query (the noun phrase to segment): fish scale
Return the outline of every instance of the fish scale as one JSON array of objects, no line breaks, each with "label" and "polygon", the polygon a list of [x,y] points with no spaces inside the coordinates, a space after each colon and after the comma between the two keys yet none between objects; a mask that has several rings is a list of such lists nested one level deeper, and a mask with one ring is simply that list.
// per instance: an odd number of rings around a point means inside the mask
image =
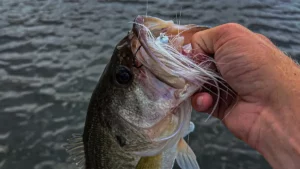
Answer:
[{"label": "fish scale", "polygon": [[106,169],[111,168],[123,168],[127,165],[128,169],[134,167],[130,162],[134,162],[134,158],[129,154],[125,152],[124,151],[120,146],[114,137],[111,133],[111,131],[104,121],[103,117],[101,118],[100,119],[101,115],[95,115],[94,118],[93,124],[97,124],[95,125],[97,126],[91,127],[90,131],[88,131],[89,138],[85,145],[87,147],[85,151],[88,152],[88,157],[91,159],[86,159],[87,163],[86,162],[87,168],[95,168],[91,166],[95,166],[96,169],[100,168]]}]

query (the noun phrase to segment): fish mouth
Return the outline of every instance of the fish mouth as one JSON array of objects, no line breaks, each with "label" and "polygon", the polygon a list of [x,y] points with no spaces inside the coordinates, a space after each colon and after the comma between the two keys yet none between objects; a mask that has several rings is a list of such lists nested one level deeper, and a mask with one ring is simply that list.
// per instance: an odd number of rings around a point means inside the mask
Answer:
[{"label": "fish mouth", "polygon": [[139,15],[134,19],[134,23],[132,31],[136,34],[135,35],[141,38],[140,40],[145,40],[145,35],[146,37],[145,31],[142,30],[146,27],[151,30],[151,31],[155,37],[159,36],[161,34],[159,33],[164,33],[168,36],[175,36],[179,34],[180,32],[183,37],[184,37],[184,41],[183,45],[185,45],[191,42],[192,35],[199,31],[201,31],[211,28],[207,26],[201,26],[194,24],[182,25],[176,24],[172,21],[169,21],[163,20],[159,18],[148,16]]},{"label": "fish mouth", "polygon": [[[201,88],[204,82],[203,77],[207,71],[205,66],[196,64],[192,58],[194,55],[191,48],[191,41],[193,34],[210,28],[192,24],[186,25],[180,25],[176,24],[172,21],[166,21],[155,17],[138,15],[134,20],[132,29],[129,33],[131,51],[134,56],[134,63],[138,69],[134,69],[136,77],[136,81],[143,84],[144,93],[152,100],[155,106],[154,111],[145,110],[145,112],[149,111],[149,115],[154,112],[159,112],[159,116],[153,120],[147,119],[151,125],[141,127],[139,124],[137,126],[144,129],[153,142],[157,142],[160,146],[154,150],[145,150],[136,153],[140,155],[149,155],[149,151],[152,156],[161,150],[172,146],[175,140],[182,136],[185,129],[189,124],[190,118],[190,114],[192,110],[188,99],[193,93]],[[173,117],[177,119],[173,124],[173,128],[166,131],[165,126],[170,125]]]},{"label": "fish mouth", "polygon": [[[144,63],[136,63],[139,65],[144,65],[155,71],[151,71],[158,79],[172,87],[178,89],[183,89],[187,83],[185,78],[175,73],[171,67],[166,66],[166,64],[163,64],[158,56],[165,51],[160,51],[158,47],[154,47],[153,41],[149,40],[149,33],[154,38],[165,38],[168,42],[172,43],[173,47],[183,56],[191,58],[197,58],[192,51],[191,46],[191,40],[193,35],[199,31],[209,29],[209,27],[199,26],[194,24],[184,25],[180,25],[176,24],[172,21],[166,21],[155,17],[138,15],[134,20],[133,25],[132,32],[136,39],[132,43],[132,49],[133,53],[141,52],[139,61]],[[148,63],[144,64],[146,60]],[[157,68],[153,69],[153,66]]]}]

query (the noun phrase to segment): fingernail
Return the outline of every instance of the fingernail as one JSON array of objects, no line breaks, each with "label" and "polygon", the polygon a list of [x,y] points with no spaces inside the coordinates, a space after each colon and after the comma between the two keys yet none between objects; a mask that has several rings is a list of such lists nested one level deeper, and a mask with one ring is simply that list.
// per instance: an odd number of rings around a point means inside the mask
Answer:
[{"label": "fingernail", "polygon": [[201,108],[203,103],[202,104],[203,99],[204,98],[200,96],[200,97],[197,98],[196,103],[197,107],[200,108]]}]

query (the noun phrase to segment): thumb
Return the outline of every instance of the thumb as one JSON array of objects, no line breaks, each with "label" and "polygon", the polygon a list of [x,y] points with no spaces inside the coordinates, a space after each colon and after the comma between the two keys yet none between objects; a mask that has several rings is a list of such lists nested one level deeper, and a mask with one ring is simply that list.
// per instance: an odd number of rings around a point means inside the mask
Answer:
[{"label": "thumb", "polygon": [[213,98],[212,97],[209,93],[204,92],[200,92],[195,94],[192,96],[192,105],[195,110],[199,112],[204,112],[208,111],[208,109],[212,106],[213,102]]}]

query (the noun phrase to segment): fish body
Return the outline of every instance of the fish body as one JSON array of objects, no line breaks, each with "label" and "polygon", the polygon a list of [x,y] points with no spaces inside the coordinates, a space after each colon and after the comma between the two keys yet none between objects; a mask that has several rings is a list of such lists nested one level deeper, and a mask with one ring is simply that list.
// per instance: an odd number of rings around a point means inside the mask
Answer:
[{"label": "fish body", "polygon": [[[159,36],[163,36],[161,42],[164,44],[174,43],[172,47],[181,53],[183,49],[182,47],[189,44],[192,35],[197,32],[208,28],[195,25],[177,25],[170,21],[165,21],[158,18],[147,16],[137,16],[134,21],[132,30],[117,44],[110,61],[107,65],[91,97],[87,113],[83,134],[74,136],[66,147],[71,156],[76,163],[78,167],[88,169],[151,169],[168,169],[172,168],[175,160],[183,168],[195,169],[199,168],[195,155],[191,149],[183,139],[191,130],[190,118],[192,109],[189,98],[195,91],[199,90],[204,82],[197,80],[191,72],[195,74],[198,72],[193,67],[189,67],[186,63],[193,64],[192,62],[178,58],[171,58],[178,54],[172,50],[168,52],[168,48],[161,46],[156,41]],[[187,71],[184,75],[182,71]]]},{"label": "fish body", "polygon": [[[196,160],[196,156],[188,145],[182,137],[173,147],[168,149],[160,154],[156,155],[157,156],[143,157],[141,158],[138,163],[136,169],[169,169],[173,168],[174,162],[176,158],[178,165],[182,168],[186,168],[198,169],[200,168]],[[194,123],[190,122],[190,125],[188,129],[185,133],[184,136],[186,136],[191,133],[194,129],[195,128]]]}]

